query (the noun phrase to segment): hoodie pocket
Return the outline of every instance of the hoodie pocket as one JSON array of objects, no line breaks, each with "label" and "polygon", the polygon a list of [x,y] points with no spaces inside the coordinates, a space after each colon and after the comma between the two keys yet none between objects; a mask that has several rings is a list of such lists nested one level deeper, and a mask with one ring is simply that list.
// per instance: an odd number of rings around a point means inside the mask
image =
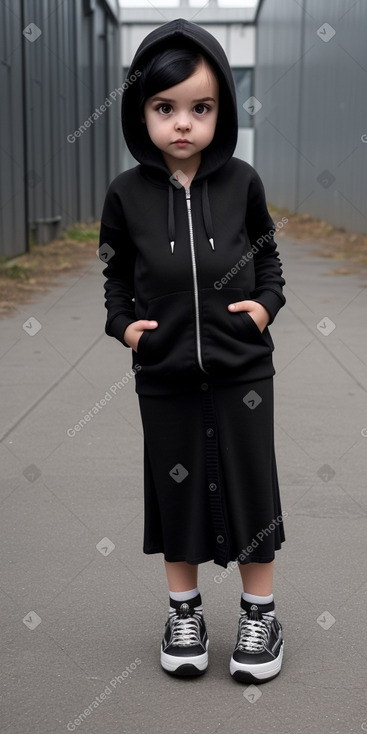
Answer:
[{"label": "hoodie pocket", "polygon": [[144,318],[150,320],[157,320],[158,326],[154,329],[145,330],[139,340],[137,347],[138,362],[143,366],[149,366],[158,368],[149,370],[150,374],[157,371],[162,375],[193,369],[195,365],[195,325],[192,295],[191,291],[186,291],[157,297],[149,300],[147,310]]},{"label": "hoodie pocket", "polygon": [[270,334],[267,328],[262,333],[252,318],[247,312],[228,312],[228,304],[248,299],[248,295],[240,288],[225,288],[221,290],[211,289],[202,289],[200,294],[202,306],[202,350],[204,366],[210,372],[222,371],[223,369],[242,370],[255,361],[270,355],[274,348]]}]

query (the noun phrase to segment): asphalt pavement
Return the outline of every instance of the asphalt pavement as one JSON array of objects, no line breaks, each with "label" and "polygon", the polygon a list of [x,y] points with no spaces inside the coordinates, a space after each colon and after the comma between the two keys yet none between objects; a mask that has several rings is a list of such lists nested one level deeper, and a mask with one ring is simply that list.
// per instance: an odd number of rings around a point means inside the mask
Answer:
[{"label": "asphalt pavement", "polygon": [[96,258],[87,262],[84,272],[67,276],[47,294],[0,321],[1,421],[1,468],[0,519],[1,534],[0,635],[2,705],[1,734],[63,734],[73,730],[89,734],[265,734],[330,734],[367,731],[367,565],[367,502],[366,479],[367,435],[367,340],[366,336],[367,270],[338,276],[330,271],[344,263],[315,256],[313,243],[277,238],[285,273],[287,303],[270,329],[275,343],[275,442],[287,541],[277,554],[274,591],[277,615],[284,628],[285,648],[282,672],[275,680],[255,687],[237,683],[229,676],[229,662],[236,638],[241,586],[237,568],[220,577],[223,568],[210,562],[200,566],[200,586],[210,641],[208,671],[198,679],[176,679],[161,671],[158,652],[169,603],[161,555],[142,554],[143,509],[143,438],[129,350],[104,334],[103,264]]}]

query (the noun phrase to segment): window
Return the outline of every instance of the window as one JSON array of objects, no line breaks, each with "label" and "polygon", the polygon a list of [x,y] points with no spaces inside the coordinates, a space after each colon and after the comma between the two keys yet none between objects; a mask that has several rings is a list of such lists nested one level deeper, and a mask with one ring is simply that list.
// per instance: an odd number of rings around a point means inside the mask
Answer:
[{"label": "window", "polygon": [[253,119],[243,107],[243,103],[252,95],[253,77],[253,70],[250,68],[240,68],[232,68],[232,73],[234,78],[236,90],[239,128],[249,128],[253,127]]}]

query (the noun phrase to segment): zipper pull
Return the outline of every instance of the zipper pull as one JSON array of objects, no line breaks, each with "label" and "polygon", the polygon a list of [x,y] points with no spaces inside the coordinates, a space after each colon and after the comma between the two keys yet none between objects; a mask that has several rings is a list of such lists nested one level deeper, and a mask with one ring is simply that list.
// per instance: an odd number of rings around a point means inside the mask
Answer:
[{"label": "zipper pull", "polygon": [[187,205],[188,210],[191,211],[191,201],[190,188],[186,188],[188,189],[185,189],[185,193]]}]

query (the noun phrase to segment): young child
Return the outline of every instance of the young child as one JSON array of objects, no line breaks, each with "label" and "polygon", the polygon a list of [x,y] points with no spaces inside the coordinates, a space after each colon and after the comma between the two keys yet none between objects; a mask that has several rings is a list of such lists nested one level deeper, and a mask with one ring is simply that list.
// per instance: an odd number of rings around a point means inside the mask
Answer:
[{"label": "young child", "polygon": [[278,485],[273,432],[273,343],[267,327],[285,303],[281,265],[273,238],[274,229],[259,176],[249,164],[233,157],[238,130],[234,82],[225,52],[213,36],[196,24],[178,18],[151,32],[138,48],[130,69],[122,102],[122,124],[126,143],[139,165],[120,174],[108,188],[101,221],[100,248],[109,244],[105,288],[107,315],[106,332],[131,349],[144,435],[144,553],[163,553],[170,598],[169,615],[161,646],[161,666],[175,675],[198,675],[208,666],[208,641],[198,583],[198,564],[212,560],[224,568],[237,559],[243,586],[237,641],[230,663],[230,673],[236,680],[253,683],[268,680],[280,673],[283,651],[282,629],[275,616],[272,589],[274,553],[285,539]]}]

